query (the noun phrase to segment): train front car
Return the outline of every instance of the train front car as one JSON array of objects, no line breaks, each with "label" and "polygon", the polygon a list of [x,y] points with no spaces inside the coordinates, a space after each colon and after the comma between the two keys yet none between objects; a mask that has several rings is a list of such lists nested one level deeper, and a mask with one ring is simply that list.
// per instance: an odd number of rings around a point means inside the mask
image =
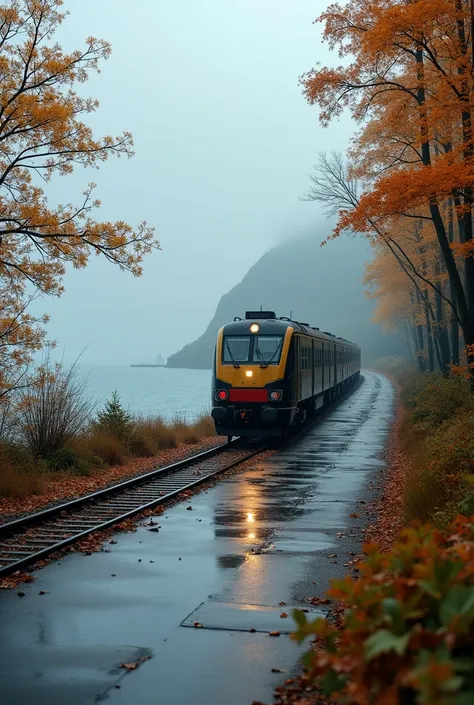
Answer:
[{"label": "train front car", "polygon": [[238,319],[219,330],[215,353],[212,398],[213,407],[212,412],[217,434],[224,436],[278,436],[283,434],[291,422],[294,406],[293,376],[287,374],[287,367],[291,363],[289,354],[293,329],[290,322],[278,319],[273,312],[247,312],[245,320]]}]

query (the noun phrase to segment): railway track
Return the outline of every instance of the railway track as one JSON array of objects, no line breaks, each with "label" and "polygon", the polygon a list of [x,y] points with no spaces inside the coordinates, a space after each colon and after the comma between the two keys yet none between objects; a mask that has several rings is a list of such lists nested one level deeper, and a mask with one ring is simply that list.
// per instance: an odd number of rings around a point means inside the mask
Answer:
[{"label": "railway track", "polygon": [[266,447],[250,448],[237,439],[173,464],[152,471],[114,486],[36,513],[31,514],[11,522],[0,525],[0,577],[11,574],[52,554],[98,530],[102,530],[167,501],[183,491],[191,488],[236,466],[263,451]]}]

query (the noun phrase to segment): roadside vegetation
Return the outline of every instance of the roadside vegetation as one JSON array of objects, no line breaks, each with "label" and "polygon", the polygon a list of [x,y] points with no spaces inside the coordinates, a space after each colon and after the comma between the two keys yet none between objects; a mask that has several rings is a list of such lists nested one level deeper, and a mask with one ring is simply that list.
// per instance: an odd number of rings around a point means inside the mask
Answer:
[{"label": "roadside vegetation", "polygon": [[374,320],[389,330],[398,330],[405,344],[408,366],[400,360],[380,361],[379,368],[394,377],[400,391],[403,420],[397,419],[392,466],[387,467],[384,490],[377,504],[381,515],[387,511],[383,498],[397,492],[405,527],[394,541],[382,542],[385,553],[377,546],[365,545],[365,557],[358,565],[358,576],[334,583],[328,597],[343,606],[332,611],[336,626],[326,620],[307,625],[304,613],[297,613],[297,639],[317,639],[304,661],[309,669],[296,702],[308,704],[307,692],[316,684],[332,703],[359,705],[467,705],[474,702],[474,226],[473,214],[474,119],[474,26],[473,3],[462,0],[351,1],[327,4],[320,17],[323,38],[335,55],[330,65],[314,67],[300,78],[308,103],[317,107],[324,127],[346,110],[359,125],[346,154],[319,155],[306,199],[320,203],[339,220],[329,240],[349,232],[369,239],[375,255],[366,267],[365,282],[376,305]]},{"label": "roadside vegetation", "polygon": [[0,497],[22,498],[47,492],[48,484],[57,481],[58,477],[91,476],[101,474],[110,466],[126,466],[131,460],[139,458],[154,458],[164,451],[182,446],[195,444],[215,434],[211,418],[204,413],[198,418],[190,422],[178,417],[168,422],[159,417],[136,417],[124,408],[116,391],[99,412],[95,413],[96,404],[87,394],[86,382],[80,378],[76,366],[67,369],[60,364],[54,365],[48,362],[32,378],[27,378],[25,390],[9,396],[9,405],[0,405],[2,416],[0,423]]},{"label": "roadside vegetation", "polygon": [[333,582],[325,597],[332,607],[331,618],[309,621],[303,611],[294,611],[296,627],[293,637],[297,642],[312,641],[303,659],[306,672],[301,678],[300,691],[312,690],[314,700],[305,695],[290,701],[296,703],[335,703],[343,705],[416,705],[467,705],[474,700],[474,400],[468,380],[460,376],[445,377],[440,373],[422,373],[399,358],[378,360],[374,368],[390,376],[398,387],[403,417],[399,433],[398,443],[405,472],[402,493],[403,529],[389,549],[384,552],[378,543],[365,544],[363,559],[357,564],[357,574]]}]

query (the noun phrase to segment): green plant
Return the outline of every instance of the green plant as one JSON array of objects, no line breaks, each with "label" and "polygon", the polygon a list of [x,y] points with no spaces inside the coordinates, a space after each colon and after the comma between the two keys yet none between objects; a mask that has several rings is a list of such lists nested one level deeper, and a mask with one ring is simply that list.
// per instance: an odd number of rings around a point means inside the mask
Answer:
[{"label": "green plant", "polygon": [[427,432],[437,428],[440,424],[452,418],[462,410],[474,410],[472,397],[469,392],[469,386],[467,381],[459,377],[445,378],[438,374],[432,374],[419,378],[411,391],[407,396],[406,402],[413,410],[413,421],[420,430]]},{"label": "green plant", "polygon": [[71,448],[64,447],[49,455],[46,459],[46,463],[51,470],[66,470],[78,468],[80,460],[76,451]]},{"label": "green plant", "polygon": [[401,532],[391,552],[383,555],[376,545],[365,546],[366,558],[359,566],[360,579],[349,577],[334,582],[327,597],[342,602],[346,609],[341,625],[334,626],[324,619],[308,622],[303,612],[295,611],[294,616],[298,626],[293,638],[300,643],[310,636],[316,638],[315,648],[307,652],[304,658],[311,679],[317,683],[325,694],[335,697],[338,703],[365,705],[383,703],[387,705],[468,705],[474,701],[474,518],[460,516],[443,532],[436,530],[434,526],[417,524]]},{"label": "green plant", "polygon": [[117,391],[114,391],[110,400],[107,401],[103,410],[98,413],[97,419],[91,423],[92,431],[109,434],[124,442],[129,441],[134,431],[134,423],[132,415],[125,410],[122,405]]}]

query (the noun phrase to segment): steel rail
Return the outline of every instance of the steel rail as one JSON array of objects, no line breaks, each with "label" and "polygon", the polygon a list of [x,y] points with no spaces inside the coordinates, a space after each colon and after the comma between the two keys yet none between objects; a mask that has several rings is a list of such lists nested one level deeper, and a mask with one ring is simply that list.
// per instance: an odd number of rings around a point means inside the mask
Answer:
[{"label": "steel rail", "polygon": [[[26,516],[0,526],[0,577],[14,573],[80,540],[94,532],[103,530],[165,502],[185,491],[194,487],[240,464],[265,450],[266,446],[250,449],[243,447],[240,440],[236,439],[190,457],[71,501]],[[208,463],[216,458],[215,464]],[[222,465],[218,459],[225,459]]]}]

